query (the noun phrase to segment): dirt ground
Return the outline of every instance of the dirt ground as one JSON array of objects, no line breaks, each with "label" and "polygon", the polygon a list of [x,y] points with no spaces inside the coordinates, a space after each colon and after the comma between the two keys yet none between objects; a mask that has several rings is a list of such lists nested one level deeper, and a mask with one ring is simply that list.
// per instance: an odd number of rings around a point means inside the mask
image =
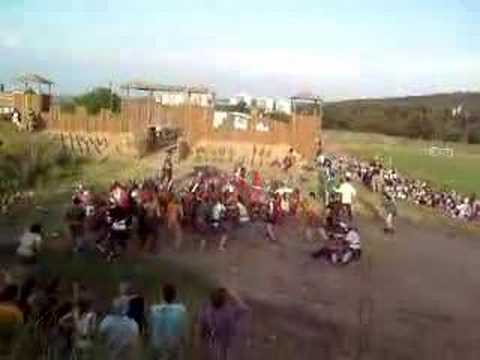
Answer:
[{"label": "dirt ground", "polygon": [[400,218],[398,234],[386,237],[381,230],[381,224],[360,218],[358,222],[364,238],[365,252],[361,262],[344,267],[334,267],[321,261],[310,259],[308,254],[319,246],[304,241],[296,224],[286,223],[277,229],[281,242],[277,247],[263,240],[261,226],[242,229],[232,239],[227,253],[219,254],[213,248],[201,255],[190,245],[186,244],[181,254],[174,255],[180,261],[211,273],[224,284],[238,289],[248,300],[252,307],[252,315],[248,359],[476,359],[480,356],[480,335],[476,330],[480,324],[480,313],[476,308],[480,292],[480,280],[477,275],[480,262],[480,247],[476,239],[452,233],[451,228],[422,228]]},{"label": "dirt ground", "polygon": [[[343,267],[335,267],[309,257],[310,253],[318,248],[320,244],[304,241],[300,224],[289,220],[276,229],[281,245],[274,245],[264,240],[264,227],[259,223],[236,230],[229,242],[227,252],[219,253],[213,244],[203,254],[198,251],[199,238],[187,236],[179,253],[164,245],[160,254],[207,273],[227,286],[237,289],[251,306],[251,318],[249,322],[246,351],[242,359],[376,359],[383,360],[450,359],[475,360],[480,358],[480,312],[476,306],[480,295],[480,278],[477,273],[480,268],[480,245],[477,237],[454,230],[440,220],[434,225],[413,223],[400,214],[397,233],[393,236],[383,235],[381,221],[358,216],[356,220],[360,229],[364,246],[364,254],[360,262]],[[171,243],[169,233],[162,236],[162,243]]]}]

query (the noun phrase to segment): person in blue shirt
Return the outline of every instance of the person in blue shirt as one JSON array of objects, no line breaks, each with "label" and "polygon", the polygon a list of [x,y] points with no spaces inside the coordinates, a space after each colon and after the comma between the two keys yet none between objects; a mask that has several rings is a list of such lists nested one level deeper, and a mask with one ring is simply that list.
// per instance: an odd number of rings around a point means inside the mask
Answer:
[{"label": "person in blue shirt", "polygon": [[175,286],[171,284],[166,284],[163,288],[163,302],[159,304],[155,304],[150,306],[148,317],[148,321],[150,333],[150,344],[152,351],[153,359],[177,360],[182,359],[183,351],[186,339],[187,315],[186,307],[182,304],[176,301],[177,295],[177,291]]},{"label": "person in blue shirt", "polygon": [[132,360],[138,358],[139,330],[137,323],[132,319],[125,315],[126,310],[125,305],[120,299],[115,299],[111,311],[101,322],[98,329],[101,336],[103,337],[110,360]]}]

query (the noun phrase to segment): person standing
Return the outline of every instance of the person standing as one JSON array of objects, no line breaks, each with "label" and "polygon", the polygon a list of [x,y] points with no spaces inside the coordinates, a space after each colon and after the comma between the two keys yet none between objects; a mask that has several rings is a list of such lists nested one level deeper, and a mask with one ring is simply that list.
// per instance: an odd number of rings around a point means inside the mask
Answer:
[{"label": "person standing", "polygon": [[322,240],[326,240],[326,235],[325,230],[322,223],[322,211],[318,202],[316,199],[316,193],[310,192],[307,198],[305,198],[302,205],[303,209],[304,227],[304,238],[309,242],[313,241],[318,234]]},{"label": "person standing", "polygon": [[82,251],[84,247],[84,224],[86,216],[86,212],[84,207],[83,207],[81,199],[77,197],[75,197],[72,202],[72,206],[68,209],[65,220],[68,226],[69,234],[71,240],[73,245],[74,252]]},{"label": "person standing", "polygon": [[140,333],[143,333],[145,326],[146,319],[145,318],[145,299],[132,283],[128,281],[120,282],[119,291],[119,295],[118,300],[123,304],[124,308],[124,314],[129,318],[133,320],[137,323],[138,327]]},{"label": "person standing", "polygon": [[148,319],[150,338],[150,345],[152,349],[152,360],[178,360],[182,359],[183,352],[186,341],[187,319],[187,314],[186,307],[177,301],[177,290],[175,286],[171,284],[166,284],[163,288],[163,303],[151,305],[149,312]]},{"label": "person standing", "polygon": [[75,353],[79,359],[91,359],[94,348],[94,337],[96,333],[97,321],[97,315],[92,306],[92,301],[89,299],[82,299],[78,301],[78,305],[74,311],[75,321]]},{"label": "person standing", "polygon": [[227,231],[225,224],[226,206],[219,200],[221,199],[217,198],[212,208],[211,217],[211,225],[214,232],[220,235],[219,245],[218,250],[221,251],[225,251],[228,238]]},{"label": "person standing", "polygon": [[386,191],[384,191],[382,204],[385,215],[385,226],[384,231],[387,233],[393,233],[395,232],[394,221],[395,216],[396,218],[397,212],[397,206],[394,198],[392,194],[391,194]]},{"label": "person standing", "polygon": [[28,231],[24,233],[20,239],[20,243],[16,251],[21,263],[26,264],[35,264],[37,261],[37,257],[42,248],[43,243],[42,230],[42,226],[39,224],[33,224]]},{"label": "person standing", "polygon": [[137,355],[139,339],[139,329],[137,323],[125,315],[125,311],[123,302],[117,299],[113,303],[111,311],[101,322],[99,326],[99,333],[104,339],[109,358],[111,360],[132,360],[138,358]]},{"label": "person standing", "polygon": [[183,240],[182,223],[184,214],[183,212],[183,208],[179,200],[175,194],[171,194],[170,199],[168,202],[166,213],[167,217],[167,227],[174,237],[174,246],[176,250],[179,250],[182,244]]},{"label": "person standing", "polygon": [[211,293],[210,300],[204,305],[199,314],[197,334],[199,336],[202,353],[206,360],[226,360],[231,359],[242,350],[239,346],[242,335],[242,323],[246,316],[249,310],[248,306],[232,291],[224,288],[218,288]]},{"label": "person standing", "polygon": [[169,184],[171,181],[173,177],[173,165],[172,158],[170,153],[168,153],[164,161],[162,168],[162,172],[160,182],[162,183]]},{"label": "person standing", "polygon": [[342,207],[346,212],[348,217],[350,221],[353,219],[353,215],[352,210],[353,201],[357,194],[357,191],[351,183],[351,175],[348,171],[345,176],[345,180],[336,191],[338,193],[341,195],[341,203]]}]

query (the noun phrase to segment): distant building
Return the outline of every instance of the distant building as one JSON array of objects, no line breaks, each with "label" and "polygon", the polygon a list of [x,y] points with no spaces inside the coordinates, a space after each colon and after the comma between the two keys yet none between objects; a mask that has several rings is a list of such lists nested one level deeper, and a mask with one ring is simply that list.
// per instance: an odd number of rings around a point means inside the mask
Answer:
[{"label": "distant building", "polygon": [[169,106],[178,106],[183,105],[188,103],[188,94],[184,87],[176,86],[163,86],[165,87],[160,87],[152,92],[156,102],[162,105]]},{"label": "distant building", "polygon": [[275,99],[270,97],[260,97],[256,98],[256,108],[267,113],[271,113],[275,111]]},{"label": "distant building", "polygon": [[129,95],[131,90],[148,92],[155,100],[158,103],[165,106],[180,106],[189,104],[191,105],[205,107],[213,107],[215,94],[209,89],[205,87],[174,86],[166,85],[153,84],[137,81],[123,85],[122,87]]},{"label": "distant building", "polygon": [[275,112],[285,113],[286,114],[291,115],[292,113],[292,103],[290,99],[285,99],[281,98],[283,99],[276,99],[275,102]]},{"label": "distant building", "polygon": [[242,102],[245,103],[248,107],[252,107],[254,101],[254,97],[246,93],[240,93],[231,98],[230,99],[230,105],[237,105]]},{"label": "distant building", "polygon": [[234,113],[229,113],[229,115],[233,120],[233,128],[236,130],[241,130],[245,131],[248,130],[249,123],[251,119],[251,116],[247,114],[236,112],[232,112]]},{"label": "distant building", "polygon": [[213,127],[216,129],[225,128],[223,129],[240,130],[244,131],[248,130],[249,124],[251,120],[251,115],[238,112],[215,111],[214,116],[213,123]]},{"label": "distant building", "polygon": [[226,122],[228,116],[228,112],[222,111],[216,111],[214,112],[213,127],[215,128],[219,128],[223,126]]},{"label": "distant building", "polygon": [[214,93],[212,92],[208,89],[203,87],[193,87],[188,89],[188,100],[191,105],[199,106],[204,107],[209,107],[213,106],[215,101],[214,97]]}]

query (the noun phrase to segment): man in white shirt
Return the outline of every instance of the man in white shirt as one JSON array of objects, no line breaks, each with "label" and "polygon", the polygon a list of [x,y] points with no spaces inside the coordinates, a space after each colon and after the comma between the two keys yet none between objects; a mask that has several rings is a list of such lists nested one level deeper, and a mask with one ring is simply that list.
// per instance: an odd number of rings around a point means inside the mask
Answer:
[{"label": "man in white shirt", "polygon": [[227,238],[227,233],[226,229],[223,225],[224,216],[226,211],[226,208],[224,204],[218,200],[217,200],[212,209],[212,216],[211,214],[212,222],[212,226],[215,231],[221,235],[219,245],[219,251],[226,251],[226,245],[228,237]]},{"label": "man in white shirt", "polygon": [[352,207],[353,201],[357,194],[356,190],[350,182],[351,180],[351,174],[347,172],[345,178],[345,180],[336,191],[338,193],[341,195],[341,202],[342,206],[346,211],[349,218],[351,220],[353,216],[352,213]]},{"label": "man in white shirt", "polygon": [[19,241],[20,243],[17,249],[17,254],[23,262],[28,263],[35,263],[37,255],[40,251],[42,246],[43,239],[42,238],[42,228],[40,224],[35,224],[30,227],[29,231],[25,232],[22,236]]}]

